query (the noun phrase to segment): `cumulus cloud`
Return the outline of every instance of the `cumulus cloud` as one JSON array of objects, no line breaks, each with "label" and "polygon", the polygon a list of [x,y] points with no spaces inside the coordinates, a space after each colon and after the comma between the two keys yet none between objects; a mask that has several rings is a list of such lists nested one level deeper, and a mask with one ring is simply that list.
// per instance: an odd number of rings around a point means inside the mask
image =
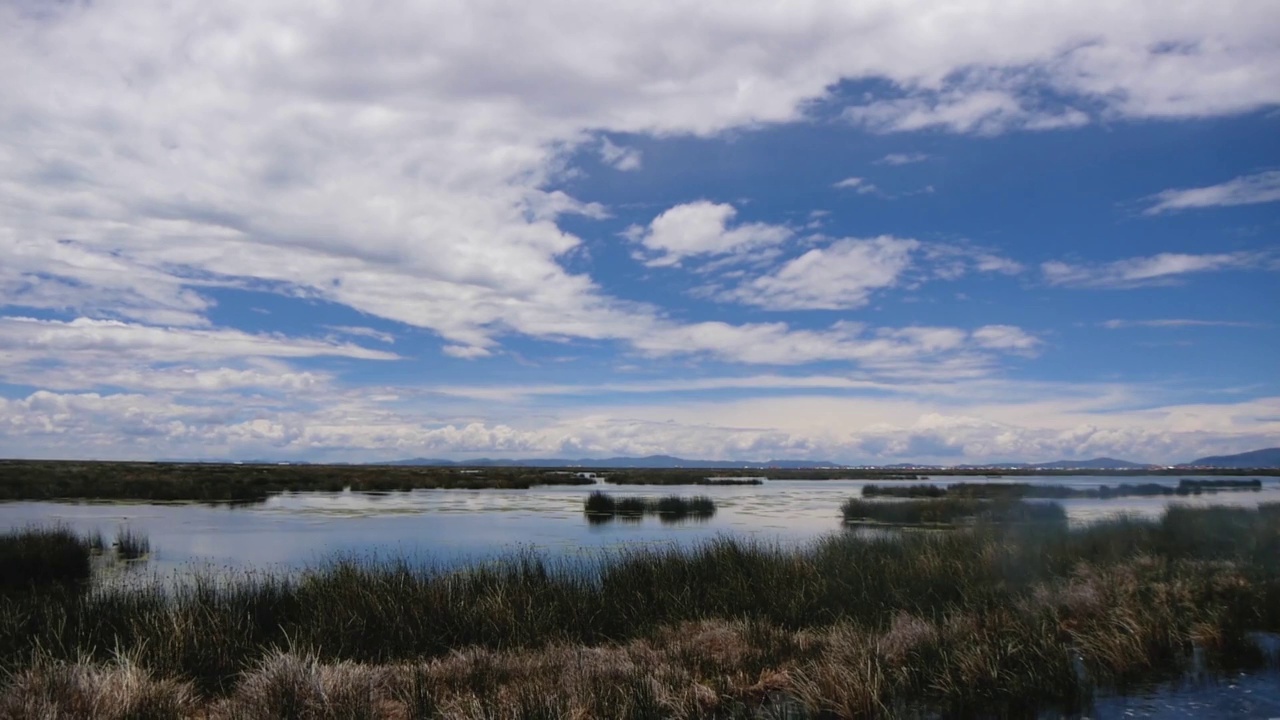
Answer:
[{"label": "cumulus cloud", "polygon": [[1267,257],[1251,252],[1234,252],[1233,253],[1199,254],[1163,253],[1154,256],[1131,258],[1102,264],[1072,264],[1060,261],[1050,261],[1040,265],[1044,278],[1051,285],[1088,288],[1128,288],[1172,283],[1185,274],[1249,268],[1267,267]]},{"label": "cumulus cloud", "polygon": [[647,228],[632,226],[627,235],[651,254],[645,264],[655,267],[676,265],[686,258],[702,256],[719,256],[743,253],[752,250],[781,244],[792,236],[792,231],[784,226],[761,223],[739,223],[729,227],[737,211],[732,205],[702,200],[670,208],[651,221]]},{"label": "cumulus cloud", "polygon": [[[486,455],[559,457],[633,455],[672,452],[686,457],[761,460],[772,458],[828,458],[843,462],[972,462],[1118,456],[1148,461],[1178,462],[1200,455],[1258,447],[1280,431],[1280,398],[1262,398],[1240,402],[1194,405],[1155,401],[1132,387],[1118,396],[1096,390],[1088,398],[1054,395],[1049,387],[1019,388],[1015,382],[988,387],[989,402],[972,397],[965,407],[908,397],[863,396],[859,397],[801,396],[594,407],[565,411],[531,425],[525,421],[445,420],[347,395],[306,410],[187,403],[147,395],[37,392],[17,400],[0,398],[0,451],[80,457],[153,457],[158,454],[236,457],[316,458],[370,460],[419,454],[471,457]],[[1139,397],[1144,410],[1116,409],[1116,402],[1133,403]]]},{"label": "cumulus cloud", "polygon": [[1145,210],[1143,214],[1152,215],[1187,209],[1233,206],[1274,202],[1280,201],[1280,171],[1269,171],[1236,178],[1220,184],[1196,188],[1165,190],[1153,196],[1154,204]]},{"label": "cumulus cloud", "polygon": [[726,299],[776,310],[821,309],[837,309],[858,307],[866,304],[871,293],[876,290],[893,286],[911,263],[911,252],[920,246],[916,240],[882,236],[871,239],[841,239],[823,248],[815,248],[787,262],[770,274],[756,278],[726,294]]},{"label": "cumulus cloud", "polygon": [[[306,292],[390,320],[429,329],[459,346],[490,347],[501,334],[602,338],[629,321],[633,309],[613,301],[591,277],[567,271],[561,260],[582,241],[556,227],[555,214],[585,209],[551,199],[548,185],[565,172],[565,155],[600,133],[699,134],[794,120],[842,79],[880,78],[900,96],[874,99],[850,116],[879,130],[939,127],[966,132],[1076,124],[1084,119],[1070,98],[1087,98],[1087,110],[1125,117],[1199,117],[1262,108],[1280,101],[1280,54],[1270,34],[1280,10],[1248,0],[1188,2],[1179,10],[1102,2],[957,6],[939,1],[913,5],[818,3],[799,13],[793,7],[711,2],[688,7],[613,2],[606,11],[567,1],[527,8],[481,2],[458,7],[391,2],[372,12],[357,6],[326,10],[295,0],[226,3],[198,10],[142,0],[129,3],[64,3],[35,14],[23,3],[3,6],[0,87],[14,121],[3,125],[0,182],[6,189],[0,247],[4,295],[31,307],[71,307],[81,314],[197,326],[208,316],[199,283],[265,283],[274,290]],[[89,258],[128,264],[116,277],[153,278],[129,285],[79,263]],[[1032,100],[1045,85],[1064,98],[1062,107],[1043,107]],[[74,239],[81,260],[66,260],[55,239]],[[635,156],[600,145],[616,164],[631,166]],[[456,27],[480,28],[459,43]]]},{"label": "cumulus cloud", "polygon": [[[1020,274],[1024,269],[1021,264],[987,249],[962,243],[928,243],[886,235],[870,239],[848,238],[837,239],[785,262],[772,271],[747,280],[730,289],[710,288],[706,293],[713,298],[779,311],[852,309],[866,305],[875,292],[898,286],[913,288],[931,280],[955,280],[972,273]],[[824,239],[815,237],[807,240],[817,242]]]},{"label": "cumulus cloud", "polygon": [[[543,435],[502,423],[409,416],[350,397],[326,410],[260,406],[259,391],[306,392],[333,379],[251,361],[326,357],[381,362],[397,355],[350,342],[246,332],[213,326],[215,289],[238,288],[323,299],[385,322],[431,330],[453,356],[499,352],[503,336],[616,341],[646,356],[708,356],[730,362],[786,364],[831,360],[868,365],[880,373],[982,375],[1017,342],[960,328],[794,328],[783,323],[741,324],[670,320],[665,308],[620,300],[578,264],[584,242],[559,224],[567,214],[604,219],[610,209],[556,191],[577,152],[593,152],[622,171],[640,164],[640,156],[601,137],[697,135],[796,121],[844,80],[873,79],[892,89],[864,99],[848,118],[880,131],[930,128],[971,133],[1073,125],[1095,118],[1206,117],[1270,107],[1280,99],[1280,49],[1272,37],[1280,9],[1250,0],[1190,0],[1178,8],[1094,0],[1072,3],[820,2],[804,7],[717,2],[588,4],[564,0],[528,6],[493,2],[321,6],[300,0],[182,5],[159,0],[124,3],[0,3],[0,98],[0,300],[9,315],[60,315],[78,320],[0,320],[0,356],[8,381],[103,383],[140,391],[32,395],[0,405],[6,449],[55,436],[104,452],[159,454],[337,449],[648,447],[657,425],[620,420]],[[736,222],[734,207],[706,202],[639,232],[651,263],[723,258],[784,246],[792,232],[783,226]],[[810,434],[760,432],[741,441],[763,453],[770,447],[820,447]],[[176,402],[169,395],[203,388],[245,388],[227,405]],[[738,436],[726,429],[715,435],[731,450]],[[779,296],[816,303],[783,286]],[[856,291],[836,302],[865,302]]]}]

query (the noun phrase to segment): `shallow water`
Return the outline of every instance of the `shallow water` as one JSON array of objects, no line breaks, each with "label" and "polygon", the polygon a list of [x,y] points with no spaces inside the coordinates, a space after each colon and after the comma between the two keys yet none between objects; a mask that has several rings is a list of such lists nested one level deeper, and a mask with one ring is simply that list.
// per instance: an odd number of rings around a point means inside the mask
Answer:
[{"label": "shallow water", "polygon": [[[391,493],[283,493],[255,506],[206,506],[191,503],[0,503],[0,529],[59,522],[79,531],[100,531],[110,540],[122,526],[149,536],[153,550],[146,572],[165,574],[198,568],[291,570],[319,563],[332,556],[399,556],[447,564],[477,560],[527,548],[563,557],[636,546],[689,546],[719,536],[747,537],[784,545],[804,542],[840,528],[840,503],[875,481],[765,481],[761,486],[543,486],[526,490],[417,490]],[[715,517],[705,521],[663,522],[650,518],[589,524],[582,512],[583,501],[592,490],[604,489],[615,496],[708,495],[718,504]],[[1280,502],[1280,480],[1263,477],[1263,489],[1197,495],[1061,501],[1072,522],[1087,522],[1120,512],[1155,516],[1170,504],[1255,506],[1260,502]],[[918,481],[944,485],[958,482],[1024,482],[1098,488],[1101,485],[1160,483],[1175,486],[1182,477],[1018,477],[1001,479],[941,477]]]}]

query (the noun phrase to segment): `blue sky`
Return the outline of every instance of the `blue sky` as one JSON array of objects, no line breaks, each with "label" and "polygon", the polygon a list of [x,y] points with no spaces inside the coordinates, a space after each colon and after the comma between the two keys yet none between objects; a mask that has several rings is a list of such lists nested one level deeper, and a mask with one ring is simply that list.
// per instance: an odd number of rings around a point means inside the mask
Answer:
[{"label": "blue sky", "polygon": [[376,10],[281,1],[194,6],[149,0],[132,3],[7,3],[0,14],[0,457],[382,460],[406,457],[594,457],[657,454],[729,459],[811,458],[853,463],[1031,461],[1110,455],[1161,463],[1280,444],[1280,44],[1280,9],[1265,3],[1186,0],[1173,6],[1085,1],[1059,7],[1035,2],[671,3],[381,3]]}]

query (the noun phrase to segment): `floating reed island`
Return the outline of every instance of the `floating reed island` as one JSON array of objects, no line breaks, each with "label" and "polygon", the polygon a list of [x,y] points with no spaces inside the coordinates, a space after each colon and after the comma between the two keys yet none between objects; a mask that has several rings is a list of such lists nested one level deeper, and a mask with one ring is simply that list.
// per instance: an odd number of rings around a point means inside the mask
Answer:
[{"label": "floating reed island", "polygon": [[658,498],[633,497],[629,496],[615,497],[604,492],[597,491],[591,493],[584,502],[584,512],[589,519],[606,520],[615,518],[638,519],[647,516],[657,516],[666,521],[675,521],[689,519],[708,519],[716,514],[716,505],[712,499],[705,496],[685,497],[672,495]]},{"label": "floating reed island", "polygon": [[[0,718],[265,720],[269,718],[859,718],[910,714],[1020,716],[1087,709],[1091,692],[1175,675],[1195,657],[1214,670],[1239,671],[1267,661],[1250,633],[1280,631],[1280,504],[1255,509],[1174,507],[1155,520],[1120,518],[1088,526],[983,523],[960,531],[868,539],[841,532],[798,548],[722,538],[691,549],[636,549],[589,558],[557,559],[526,553],[459,569],[427,567],[404,561],[337,561],[297,574],[194,577],[173,587],[30,584],[0,591]],[[43,552],[49,537],[34,533],[0,543],[0,558]]]},{"label": "floating reed island", "polygon": [[1124,484],[1114,487],[1104,485],[1096,488],[1081,488],[1058,485],[1041,485],[1021,483],[962,483],[945,486],[926,484],[904,485],[865,485],[861,494],[867,498],[951,498],[1016,500],[1021,499],[1107,499],[1124,497],[1163,496],[1184,496],[1233,491],[1258,491],[1262,489],[1262,480],[1256,479],[1195,480],[1183,479],[1175,486],[1154,483],[1138,484]]}]

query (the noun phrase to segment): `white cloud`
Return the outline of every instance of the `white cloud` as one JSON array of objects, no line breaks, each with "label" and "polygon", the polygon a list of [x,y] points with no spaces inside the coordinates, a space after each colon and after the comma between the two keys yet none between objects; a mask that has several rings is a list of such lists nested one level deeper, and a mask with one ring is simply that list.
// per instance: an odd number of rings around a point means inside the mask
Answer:
[{"label": "white cloud", "polygon": [[928,154],[916,152],[918,153],[891,153],[886,155],[875,162],[877,164],[894,166],[898,166],[922,162],[932,157]]},{"label": "white cloud", "polygon": [[1029,107],[1012,93],[999,90],[978,89],[946,92],[942,94],[875,101],[869,104],[847,108],[844,113],[845,119],[878,132],[899,132],[938,128],[960,133],[996,134],[1010,129],[1049,130],[1081,126],[1089,122],[1089,115],[1072,108],[1052,110]]},{"label": "white cloud", "polygon": [[[639,455],[668,452],[688,457],[762,460],[772,458],[827,458],[845,462],[937,461],[955,463],[1006,460],[1040,461],[1065,457],[1119,456],[1142,461],[1182,462],[1204,454],[1239,451],[1264,445],[1280,431],[1280,397],[1221,403],[1154,402],[1149,387],[1090,388],[1086,394],[1045,385],[1020,388],[1017,383],[980,384],[979,393],[940,401],[934,396],[778,396],[575,408],[530,420],[446,420],[347,394],[329,398],[308,411],[284,410],[267,405],[187,403],[137,394],[60,393],[38,392],[20,399],[0,399],[0,453],[76,457],[270,457],[374,460],[417,455],[529,457]],[[1124,409],[1137,401],[1144,409]]]},{"label": "white cloud", "polygon": [[874,194],[880,192],[877,186],[860,177],[849,177],[836,183],[832,186],[838,189],[850,189],[854,190],[859,194]]},{"label": "white cloud", "polygon": [[1234,321],[1174,318],[1170,319],[1135,320],[1113,319],[1100,324],[1107,329],[1125,329],[1135,327],[1169,328],[1188,327],[1234,327],[1238,328],[1259,327],[1257,323]]},{"label": "white cloud", "polygon": [[783,243],[793,235],[792,231],[784,226],[761,223],[741,223],[728,227],[738,211],[731,205],[702,200],[669,208],[654,219],[647,228],[633,227],[628,232],[628,236],[653,254],[645,263],[650,266],[673,266],[690,257],[738,254]]},{"label": "white cloud", "polygon": [[[565,0],[528,8],[482,2],[456,6],[401,2],[325,9],[299,0],[225,3],[198,10],[152,0],[126,3],[64,3],[35,14],[12,2],[1,9],[0,90],[11,118],[1,128],[0,293],[13,304],[165,324],[203,325],[210,301],[198,292],[202,283],[245,285],[322,297],[383,318],[433,330],[453,344],[490,348],[503,334],[613,338],[638,309],[615,301],[591,277],[567,271],[561,261],[581,243],[555,225],[557,212],[601,213],[548,192],[571,152],[605,133],[700,134],[795,120],[843,78],[880,78],[898,87],[903,97],[854,112],[876,128],[940,127],[974,131],[1079,123],[1079,107],[1041,107],[1027,97],[1046,84],[1069,105],[1077,94],[1106,116],[1197,117],[1268,107],[1280,100],[1280,53],[1271,34],[1280,10],[1253,0],[1189,0],[1178,9],[1091,0],[1071,4],[817,3],[801,10],[785,5],[611,3],[606,10]],[[66,259],[57,239],[74,239],[78,259]],[[83,265],[90,260],[128,268],[114,274]],[[477,28],[460,42],[456,27]]]},{"label": "white cloud", "polygon": [[981,347],[991,349],[1032,353],[1041,345],[1041,340],[1014,326],[1002,325],[990,325],[975,330],[972,334],[973,340]]},{"label": "white cloud", "polygon": [[998,254],[992,250],[964,243],[953,244],[939,243],[924,243],[921,249],[928,272],[932,277],[947,280],[954,280],[972,272],[995,273],[1006,275],[1016,275],[1022,273],[1025,269],[1022,264]]},{"label": "white cloud", "polygon": [[1220,184],[1204,187],[1184,189],[1167,189],[1153,196],[1155,204],[1145,210],[1143,214],[1152,215],[1184,209],[1245,205],[1280,201],[1280,171],[1270,171],[1235,178]]},{"label": "white cloud", "polygon": [[1232,252],[1234,253],[1198,254],[1162,253],[1154,256],[1131,258],[1102,264],[1071,264],[1060,261],[1045,262],[1040,266],[1044,277],[1050,285],[1093,288],[1129,288],[1175,282],[1182,275],[1191,273],[1268,267],[1271,263],[1265,256],[1249,252]]},{"label": "white cloud", "polygon": [[324,327],[335,332],[347,335],[361,337],[365,337],[389,344],[394,344],[395,340],[394,335],[367,327],[353,326],[324,325]]},{"label": "white cloud", "polygon": [[838,309],[859,307],[866,304],[872,291],[893,286],[912,263],[911,253],[921,245],[915,240],[882,236],[871,239],[846,238],[838,240],[823,248],[815,248],[787,262],[770,274],[756,278],[725,294],[723,298],[774,310],[821,309]]},{"label": "white cloud", "polygon": [[994,369],[998,352],[1021,351],[1025,348],[996,348],[984,343],[982,330],[971,333],[959,328],[918,326],[870,330],[859,323],[840,321],[823,330],[792,330],[782,323],[761,323],[742,325],[708,322],[671,327],[648,334],[635,342],[641,352],[655,357],[697,355],[747,364],[793,366],[826,361],[851,362],[877,377],[916,378],[930,376],[942,378],[987,376]]},{"label": "white cloud", "polygon": [[66,322],[18,317],[0,317],[0,349],[4,349],[6,362],[27,357],[78,358],[98,356],[127,355],[153,362],[198,361],[250,357],[298,358],[324,356],[334,356],[370,360],[393,360],[399,357],[392,353],[364,348],[353,344],[266,335],[256,335],[235,330],[217,329],[158,328],[116,321],[94,320],[82,318]]},{"label": "white cloud", "polygon": [[488,349],[476,346],[450,345],[446,345],[442,351],[449,356],[462,359],[474,359],[493,355]]},{"label": "white cloud", "polygon": [[620,171],[632,171],[639,170],[642,165],[642,153],[637,149],[614,144],[607,138],[602,138],[599,152],[602,161]]}]

